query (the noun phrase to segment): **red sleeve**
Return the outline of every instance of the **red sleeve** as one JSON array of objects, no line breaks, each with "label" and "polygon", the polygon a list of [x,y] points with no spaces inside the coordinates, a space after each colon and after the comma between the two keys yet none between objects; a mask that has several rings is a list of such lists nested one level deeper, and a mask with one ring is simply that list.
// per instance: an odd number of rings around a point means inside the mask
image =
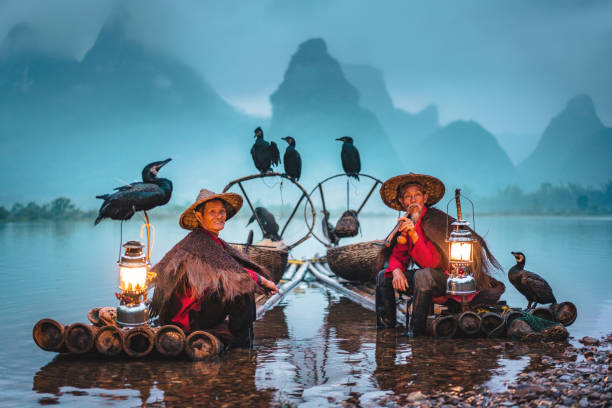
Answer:
[{"label": "red sleeve", "polygon": [[260,284],[261,282],[261,278],[259,274],[258,274],[254,271],[248,268],[244,268],[255,282],[255,283]]},{"label": "red sleeve", "polygon": [[385,277],[392,278],[392,273],[396,268],[405,269],[409,259],[409,249],[408,244],[401,244],[397,243],[394,247],[391,255],[389,261],[388,267],[385,271]]},{"label": "red sleeve", "polygon": [[410,254],[415,263],[416,263],[422,268],[432,268],[439,267],[441,259],[440,255],[435,247],[431,241],[427,240],[424,236],[420,236],[416,243],[410,252]]}]

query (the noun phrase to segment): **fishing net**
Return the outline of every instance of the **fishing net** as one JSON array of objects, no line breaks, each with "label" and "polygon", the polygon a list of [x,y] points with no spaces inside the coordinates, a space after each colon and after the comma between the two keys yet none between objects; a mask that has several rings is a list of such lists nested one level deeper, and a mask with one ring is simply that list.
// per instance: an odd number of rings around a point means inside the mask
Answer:
[{"label": "fishing net", "polygon": [[559,341],[567,339],[569,334],[562,324],[538,317],[527,313],[522,313],[524,315],[513,320],[508,329],[508,333],[514,340],[518,339],[530,341],[546,341],[550,340]]}]

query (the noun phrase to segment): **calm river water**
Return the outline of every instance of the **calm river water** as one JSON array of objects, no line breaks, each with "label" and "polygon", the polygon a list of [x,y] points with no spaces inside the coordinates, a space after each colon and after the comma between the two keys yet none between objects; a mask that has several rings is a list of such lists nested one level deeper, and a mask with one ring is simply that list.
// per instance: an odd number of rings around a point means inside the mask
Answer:
[{"label": "calm river water", "polygon": [[[119,247],[119,223],[105,222],[95,228],[88,222],[71,223],[20,223],[0,224],[0,279],[2,314],[0,322],[0,406],[30,406],[56,404],[79,406],[163,406],[220,405],[265,406],[285,403],[315,406],[346,401],[367,406],[382,404],[390,395],[420,390],[449,388],[458,385],[470,389],[504,390],[504,382],[525,371],[537,370],[537,347],[518,347],[510,351],[497,347],[494,340],[411,340],[391,332],[376,333],[373,313],[312,282],[300,284],[281,304],[256,323],[256,344],[252,351],[234,351],[211,363],[166,360],[118,361],[62,356],[40,350],[31,339],[32,325],[41,318],[49,317],[64,323],[87,321],[86,313],[91,307],[116,304],[117,269],[115,264]],[[569,329],[574,339],[587,335],[597,337],[612,332],[612,217],[479,217],[477,226],[506,270],[515,262],[509,251],[523,251],[527,257],[527,268],[540,274],[549,281],[559,301],[570,300],[578,306],[579,318]],[[155,262],[185,234],[173,220],[156,221],[156,240],[152,258]],[[392,218],[362,218],[363,234],[352,241],[382,238],[395,224]],[[243,241],[246,235],[244,218],[230,221],[221,236],[229,241]],[[325,249],[311,238],[293,251],[294,258],[309,257]],[[526,301],[507,281],[505,273],[501,276],[508,286],[503,298],[512,306],[526,306]],[[138,238],[139,224],[133,221],[124,227],[124,240]],[[288,231],[297,237],[299,225]]]}]

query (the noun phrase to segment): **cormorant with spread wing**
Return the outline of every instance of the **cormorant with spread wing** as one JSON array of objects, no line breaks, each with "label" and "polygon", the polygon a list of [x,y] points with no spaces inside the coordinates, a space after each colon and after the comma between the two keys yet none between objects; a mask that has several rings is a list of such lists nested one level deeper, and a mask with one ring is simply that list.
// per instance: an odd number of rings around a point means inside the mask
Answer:
[{"label": "cormorant with spread wing", "polygon": [[280,154],[276,143],[272,141],[268,142],[263,139],[263,132],[261,128],[257,127],[254,132],[255,132],[254,136],[256,140],[251,150],[251,154],[256,168],[262,173],[264,173],[272,170],[271,166],[277,166],[280,162]]},{"label": "cormorant with spread wing", "polygon": [[116,220],[128,220],[138,211],[146,211],[156,207],[164,205],[170,200],[172,192],[173,186],[170,180],[163,178],[158,178],[157,175],[160,169],[171,160],[170,158],[165,160],[151,163],[144,167],[142,171],[142,182],[138,182],[116,188],[114,193],[96,196],[96,198],[103,199],[104,201],[99,211],[98,216],[95,221],[96,226],[103,218],[110,218]]},{"label": "cormorant with spread wing", "polygon": [[356,147],[354,146],[352,137],[344,136],[335,140],[339,141],[343,141],[341,155],[342,167],[346,174],[359,180],[358,174],[361,170],[361,166],[359,153]]},{"label": "cormorant with spread wing", "polygon": [[288,144],[283,157],[284,163],[285,172],[292,180],[298,181],[301,175],[301,168],[302,166],[301,157],[299,153],[295,148],[296,143],[294,137],[288,136],[283,138]]},{"label": "cormorant with spread wing", "polygon": [[508,277],[510,282],[515,286],[518,291],[526,297],[528,301],[527,310],[531,310],[539,303],[543,304],[550,303],[557,303],[551,287],[544,279],[537,274],[524,269],[526,259],[524,254],[520,252],[511,252],[515,257],[517,264],[508,271]]},{"label": "cormorant with spread wing", "polygon": [[256,219],[256,215],[260,222],[263,229],[263,239],[269,239],[272,241],[280,241],[281,239],[278,234],[279,230],[279,226],[276,222],[273,214],[263,207],[256,207],[254,210],[255,212],[248,221],[247,226],[252,223]]}]

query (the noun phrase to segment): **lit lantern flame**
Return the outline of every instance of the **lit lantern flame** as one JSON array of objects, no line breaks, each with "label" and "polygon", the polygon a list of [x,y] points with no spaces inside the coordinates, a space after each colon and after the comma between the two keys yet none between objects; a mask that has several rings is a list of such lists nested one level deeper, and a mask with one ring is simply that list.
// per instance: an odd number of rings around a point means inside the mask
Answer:
[{"label": "lit lantern flame", "polygon": [[450,249],[450,260],[457,262],[467,262],[471,261],[471,256],[472,242],[451,242]]},{"label": "lit lantern flame", "polygon": [[146,289],[147,269],[146,267],[132,267],[120,266],[120,280],[119,289],[126,291],[138,291]]}]

